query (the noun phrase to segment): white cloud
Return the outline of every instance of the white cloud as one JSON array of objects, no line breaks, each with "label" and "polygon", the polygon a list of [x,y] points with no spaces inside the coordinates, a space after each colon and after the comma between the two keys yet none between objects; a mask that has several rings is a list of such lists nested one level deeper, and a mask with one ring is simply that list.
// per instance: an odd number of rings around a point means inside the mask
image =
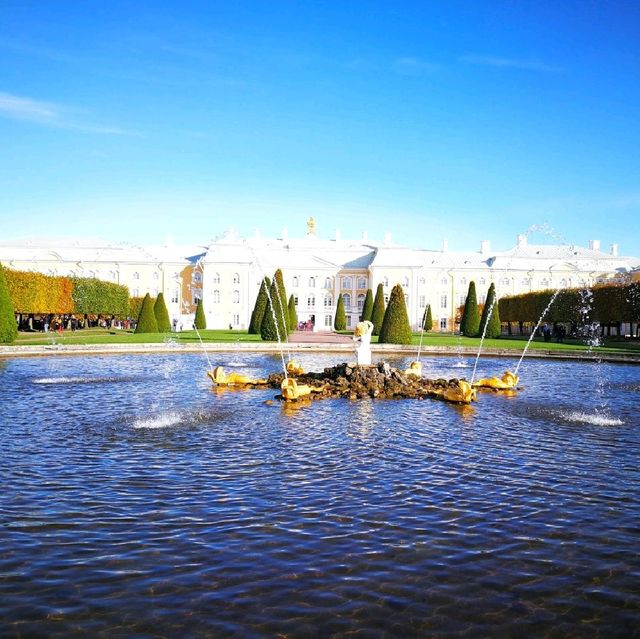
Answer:
[{"label": "white cloud", "polygon": [[522,70],[552,73],[558,73],[563,71],[562,67],[557,67],[546,64],[538,60],[532,60],[508,58],[488,55],[477,55],[473,54],[463,56],[459,58],[460,62],[477,65],[497,67],[498,68],[509,68]]},{"label": "white cloud", "polygon": [[0,91],[0,116],[11,119],[29,121],[52,127],[77,130],[83,132],[110,135],[134,135],[134,133],[116,127],[99,125],[82,122],[75,118],[72,111],[60,105],[52,103],[14,95]]}]

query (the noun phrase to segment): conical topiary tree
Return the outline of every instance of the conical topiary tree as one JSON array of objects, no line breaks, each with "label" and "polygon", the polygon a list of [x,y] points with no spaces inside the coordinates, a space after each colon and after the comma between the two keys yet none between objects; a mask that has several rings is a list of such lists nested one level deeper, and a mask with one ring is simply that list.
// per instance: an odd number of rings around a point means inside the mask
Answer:
[{"label": "conical topiary tree", "polygon": [[431,308],[430,304],[428,304],[423,315],[422,327],[425,332],[431,330],[433,326],[433,322],[432,317]]},{"label": "conical topiary tree", "polygon": [[148,292],[144,298],[134,333],[136,334],[141,333],[158,333],[158,327],[154,312],[154,304]]},{"label": "conical topiary tree", "polygon": [[373,295],[371,289],[369,288],[366,293],[361,317],[361,321],[371,321],[372,314],[373,310]]},{"label": "conical topiary tree", "polygon": [[280,298],[280,312],[282,316],[282,321],[288,334],[289,329],[288,306],[288,299],[284,283],[283,275],[281,269],[277,269],[274,275],[273,281],[274,281],[277,293]]},{"label": "conical topiary tree", "polygon": [[288,308],[289,330],[296,330],[298,323],[297,314],[294,295],[290,295],[289,299]]},{"label": "conical topiary tree", "polygon": [[267,303],[260,331],[261,338],[266,341],[285,341],[287,337],[287,319],[288,310],[283,310],[280,297],[278,293],[276,281],[274,276],[270,289]]},{"label": "conical topiary tree", "polygon": [[460,325],[460,329],[462,334],[468,337],[474,337],[478,335],[480,322],[480,318],[478,310],[475,282],[471,281],[469,285],[467,297],[465,303]]},{"label": "conical topiary tree", "polygon": [[268,299],[268,294],[271,284],[270,278],[266,276],[262,280],[251,317],[251,319],[248,331],[249,334],[259,334],[267,305]]},{"label": "conical topiary tree", "polygon": [[9,292],[2,265],[0,263],[0,343],[12,343],[16,338],[18,333],[13,304]]},{"label": "conical topiary tree", "polygon": [[486,338],[499,338],[501,335],[501,326],[499,314],[499,306],[497,301],[494,283],[491,283],[488,291],[479,326],[479,335],[482,336],[484,334]]},{"label": "conical topiary tree", "polygon": [[342,331],[346,329],[346,317],[344,301],[342,295],[338,295],[338,299],[336,307],[336,311],[334,321],[334,329],[337,331]]},{"label": "conical topiary tree", "polygon": [[393,287],[389,300],[380,331],[378,343],[410,344],[412,340],[412,334],[406,308],[404,293],[401,286],[398,284]]},{"label": "conical topiary tree", "polygon": [[385,313],[385,306],[383,286],[382,284],[378,284],[372,310],[371,321],[373,324],[373,328],[372,335],[379,335]]},{"label": "conical topiary tree", "polygon": [[203,307],[202,299],[198,299],[196,308],[194,324],[196,329],[201,330],[206,329],[206,319]]},{"label": "conical topiary tree", "polygon": [[160,292],[157,297],[154,304],[154,315],[156,319],[158,330],[158,332],[171,332],[171,324],[168,311],[166,305],[162,291]]}]

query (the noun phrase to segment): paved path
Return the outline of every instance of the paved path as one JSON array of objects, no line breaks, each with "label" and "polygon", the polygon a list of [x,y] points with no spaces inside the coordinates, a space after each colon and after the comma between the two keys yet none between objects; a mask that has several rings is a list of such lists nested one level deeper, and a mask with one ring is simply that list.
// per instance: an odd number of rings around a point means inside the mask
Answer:
[{"label": "paved path", "polygon": [[321,332],[305,331],[293,331],[288,337],[289,343],[330,344],[353,344],[353,340],[350,336],[328,331]]}]

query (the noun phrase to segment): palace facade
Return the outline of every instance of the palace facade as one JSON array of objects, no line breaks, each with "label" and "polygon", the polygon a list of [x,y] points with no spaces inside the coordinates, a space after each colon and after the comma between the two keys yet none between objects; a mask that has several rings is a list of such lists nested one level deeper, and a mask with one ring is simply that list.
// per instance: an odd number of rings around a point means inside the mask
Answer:
[{"label": "palace facade", "polygon": [[197,300],[202,298],[208,328],[247,328],[262,278],[281,268],[288,296],[294,294],[299,321],[312,323],[315,331],[332,329],[338,295],[343,297],[349,327],[354,327],[359,319],[368,287],[374,292],[381,283],[387,298],[395,284],[400,284],[404,291],[410,322],[414,328],[419,328],[426,306],[430,303],[435,330],[454,331],[458,307],[464,304],[470,281],[475,281],[478,300],[482,304],[492,282],[499,297],[538,290],[588,286],[629,275],[640,266],[640,258],[619,256],[617,244],[612,244],[608,252],[602,251],[598,240],[591,240],[588,247],[561,245],[531,245],[524,235],[518,236],[515,246],[507,251],[492,251],[488,241],[482,241],[478,251],[450,251],[445,243],[440,250],[413,249],[393,244],[389,235],[382,241],[370,240],[365,233],[359,241],[342,239],[338,231],[333,239],[321,239],[316,233],[315,222],[310,219],[303,237],[289,237],[285,230],[280,238],[240,237],[232,230],[204,246],[186,246],[140,247],[125,243],[111,244],[100,242],[30,242],[0,244],[0,262],[6,267],[55,275],[93,277],[128,286],[131,296],[164,293],[170,316],[186,328],[191,326]]}]

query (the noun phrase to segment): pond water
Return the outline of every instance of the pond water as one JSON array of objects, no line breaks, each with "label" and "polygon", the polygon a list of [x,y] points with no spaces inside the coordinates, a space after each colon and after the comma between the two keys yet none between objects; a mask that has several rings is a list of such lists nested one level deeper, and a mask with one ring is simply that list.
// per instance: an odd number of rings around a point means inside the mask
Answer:
[{"label": "pond water", "polygon": [[[481,392],[477,403],[467,408],[429,400],[325,400],[294,408],[273,400],[274,390],[214,391],[205,375],[207,362],[201,355],[57,357],[0,360],[0,439],[2,447],[0,506],[0,637],[82,637],[273,636],[306,637],[640,637],[640,367],[527,360],[520,369],[523,390],[512,396]],[[212,362],[256,377],[281,369],[280,358],[260,354],[212,355]],[[425,377],[470,377],[473,361],[423,357]],[[515,362],[482,357],[477,375],[499,375]],[[334,356],[300,356],[307,370],[320,370],[341,361]],[[388,359],[395,366],[405,366],[410,359]]]}]

